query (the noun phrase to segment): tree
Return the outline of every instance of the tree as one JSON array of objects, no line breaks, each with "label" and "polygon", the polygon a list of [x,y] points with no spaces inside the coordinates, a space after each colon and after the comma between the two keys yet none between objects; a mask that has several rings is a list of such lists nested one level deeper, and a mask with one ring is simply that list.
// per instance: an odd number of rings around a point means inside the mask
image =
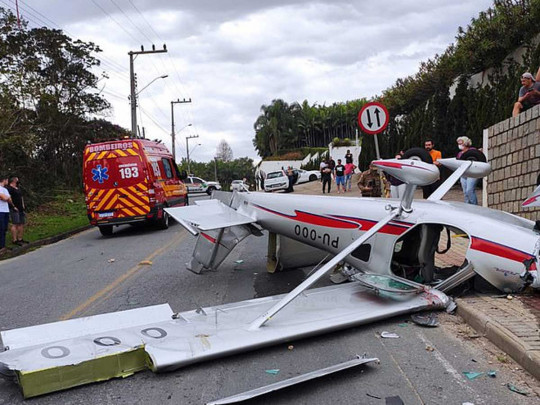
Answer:
[{"label": "tree", "polygon": [[233,157],[233,153],[231,148],[227,142],[225,141],[227,140],[222,139],[218,145],[217,147],[216,154],[216,159],[221,160],[219,161],[227,162],[232,161]]},{"label": "tree", "polygon": [[89,142],[119,138],[126,134],[125,130],[106,121],[96,120],[95,116],[110,108],[109,104],[97,90],[98,81],[106,75],[98,77],[91,71],[101,64],[95,56],[100,50],[97,45],[72,39],[59,30],[53,30],[45,27],[29,29],[26,21],[22,20],[20,29],[13,13],[0,7],[0,112],[0,163],[4,170],[22,177],[27,191],[34,190],[38,196],[44,194],[38,190],[47,190],[49,196],[54,196],[53,188],[80,187],[83,148]]}]

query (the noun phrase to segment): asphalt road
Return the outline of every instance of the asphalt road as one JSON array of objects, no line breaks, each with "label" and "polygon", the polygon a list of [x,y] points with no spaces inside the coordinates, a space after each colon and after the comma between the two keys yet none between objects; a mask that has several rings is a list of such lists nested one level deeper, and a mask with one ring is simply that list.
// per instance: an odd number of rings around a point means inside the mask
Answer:
[{"label": "asphalt road", "polygon": [[[145,371],[125,379],[110,380],[51,394],[26,401],[35,404],[200,404],[352,359],[356,353],[380,358],[380,364],[357,368],[310,382],[245,403],[254,404],[385,404],[385,397],[400,396],[405,404],[538,404],[538,396],[524,397],[510,391],[504,385],[509,382],[519,385],[518,377],[507,365],[497,364],[492,353],[471,340],[467,341],[457,335],[450,316],[445,316],[442,327],[426,329],[410,323],[402,327],[409,317],[399,317],[371,325],[292,342],[293,349],[280,345],[187,367],[171,373],[157,374]],[[175,312],[286,292],[303,280],[308,270],[269,274],[265,271],[266,237],[250,237],[234,250],[218,271],[197,275],[185,270],[185,264],[189,259],[196,239],[174,223],[167,231],[148,228],[119,227],[112,238],[103,238],[97,229],[92,229],[60,242],[0,263],[0,329],[4,330],[76,317],[136,308],[168,302]],[[0,404],[25,404],[15,384],[0,379]],[[462,371],[485,371],[497,369],[497,378],[483,376],[471,381],[463,376]],[[381,339],[377,333],[384,330],[399,333],[400,339]],[[267,369],[279,369],[277,376],[266,373]],[[152,265],[138,265],[143,260],[150,260]],[[234,262],[243,259],[240,265]]]}]

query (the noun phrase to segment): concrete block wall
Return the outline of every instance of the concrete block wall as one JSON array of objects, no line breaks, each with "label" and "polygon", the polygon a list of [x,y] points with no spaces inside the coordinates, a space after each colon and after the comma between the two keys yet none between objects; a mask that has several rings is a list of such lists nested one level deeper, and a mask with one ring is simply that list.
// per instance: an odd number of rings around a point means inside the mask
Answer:
[{"label": "concrete block wall", "polygon": [[533,220],[540,219],[540,208],[522,208],[521,204],[532,192],[536,186],[536,180],[540,172],[540,104],[515,117],[511,117],[488,128],[488,145],[483,145],[492,166],[492,171],[487,180],[487,203],[488,207],[505,211]]}]

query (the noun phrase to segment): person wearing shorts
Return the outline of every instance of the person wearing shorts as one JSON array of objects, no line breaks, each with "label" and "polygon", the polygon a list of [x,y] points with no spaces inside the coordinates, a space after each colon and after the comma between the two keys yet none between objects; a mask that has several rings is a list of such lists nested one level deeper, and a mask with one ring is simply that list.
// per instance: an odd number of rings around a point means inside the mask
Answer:
[{"label": "person wearing shorts", "polygon": [[345,181],[345,166],[341,164],[341,159],[338,159],[337,164],[334,169],[335,171],[335,179],[338,192],[338,193],[342,193],[341,188],[343,189],[343,192],[346,192]]},{"label": "person wearing shorts", "polygon": [[18,186],[19,184],[19,179],[15,176],[9,177],[9,184],[7,188],[11,197],[12,202],[10,205],[10,215],[12,224],[11,228],[12,240],[13,244],[21,246],[30,242],[23,239],[24,229],[24,225],[26,221],[24,200],[23,199],[21,191]]}]

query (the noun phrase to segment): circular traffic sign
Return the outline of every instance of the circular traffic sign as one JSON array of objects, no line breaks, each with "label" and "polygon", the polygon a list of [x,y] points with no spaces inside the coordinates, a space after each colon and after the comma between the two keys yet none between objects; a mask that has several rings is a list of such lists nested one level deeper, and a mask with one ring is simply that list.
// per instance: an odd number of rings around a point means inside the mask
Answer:
[{"label": "circular traffic sign", "polygon": [[384,105],[378,102],[371,102],[364,105],[360,111],[358,115],[358,121],[359,125],[363,132],[373,135],[377,134],[381,132],[388,126],[389,120],[389,115],[388,111]]}]

